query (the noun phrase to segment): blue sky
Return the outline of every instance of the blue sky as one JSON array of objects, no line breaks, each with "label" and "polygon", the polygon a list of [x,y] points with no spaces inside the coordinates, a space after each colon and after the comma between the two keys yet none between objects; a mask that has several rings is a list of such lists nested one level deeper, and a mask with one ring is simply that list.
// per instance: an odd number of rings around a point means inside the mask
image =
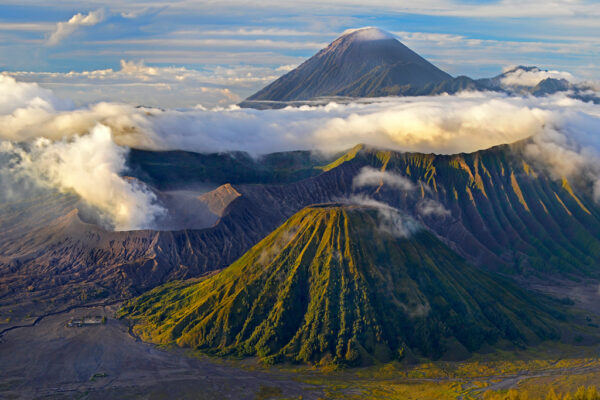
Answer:
[{"label": "blue sky", "polygon": [[346,29],[364,26],[376,26],[396,34],[401,41],[452,75],[493,76],[509,65],[535,65],[552,70],[567,71],[581,79],[600,80],[597,67],[600,63],[600,2],[579,0],[557,1],[461,1],[444,0],[402,1],[304,1],[247,1],[235,0],[213,1],[58,1],[22,0],[18,2],[0,2],[0,70],[22,81],[35,81],[80,104],[106,100],[169,107],[215,106],[235,103],[297,65],[330,42]]}]

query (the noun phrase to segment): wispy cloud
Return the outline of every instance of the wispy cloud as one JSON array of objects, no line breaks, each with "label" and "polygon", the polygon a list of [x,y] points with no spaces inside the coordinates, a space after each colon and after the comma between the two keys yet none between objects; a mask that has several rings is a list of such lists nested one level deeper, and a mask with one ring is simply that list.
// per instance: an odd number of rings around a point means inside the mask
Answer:
[{"label": "wispy cloud", "polygon": [[307,30],[303,30],[279,28],[266,28],[244,27],[233,29],[208,29],[204,30],[196,29],[190,29],[178,31],[171,33],[172,36],[182,36],[186,37],[195,36],[235,36],[239,37],[252,36],[285,37],[295,37],[304,36],[302,37],[318,36],[322,37],[326,35],[334,36],[337,32],[318,32]]},{"label": "wispy cloud", "polygon": [[185,67],[148,65],[142,61],[131,61],[121,60],[119,69],[110,68],[86,71],[54,72],[40,72],[18,71],[0,73],[0,76],[10,76],[20,80],[37,82],[54,90],[58,95],[71,98],[79,104],[93,103],[99,100],[119,99],[124,102],[162,107],[167,103],[171,108],[190,107],[200,104],[206,107],[234,104],[275,79],[296,65],[284,65],[277,67],[261,67],[240,65],[227,67],[219,66],[206,67],[201,70],[191,69]]},{"label": "wispy cloud", "polygon": [[[265,0],[252,5],[253,10],[263,11],[267,10],[283,12],[309,10],[316,13],[342,11],[357,13],[366,9],[373,11],[392,11],[423,15],[477,17],[489,18],[506,17],[512,18],[543,17],[553,16],[562,17],[590,15],[600,15],[595,1],[573,0],[560,0],[551,2],[535,0],[526,3],[516,0],[503,0],[495,2],[466,2],[447,0],[425,0],[413,3],[388,0],[374,0],[367,3],[359,0],[331,0],[326,3],[315,0],[300,0],[290,3],[273,0]],[[179,10],[191,10],[213,11],[221,9],[236,10],[248,8],[248,3],[243,0],[223,0],[216,4],[212,3],[201,4],[184,0],[168,2],[171,8]],[[147,7],[144,2],[132,2],[126,5],[129,9]]]},{"label": "wispy cloud", "polygon": [[430,217],[428,216],[439,217],[446,217],[451,215],[451,212],[444,207],[444,205],[439,202],[432,199],[424,199],[417,204],[417,210],[418,214],[424,217]]},{"label": "wispy cloud", "polygon": [[57,25],[50,23],[45,23],[41,22],[37,23],[25,23],[13,22],[15,23],[7,22],[0,22],[0,31],[29,31],[33,32],[40,31],[49,31],[53,29]]},{"label": "wispy cloud", "polygon": [[[583,77],[592,78],[597,78],[590,69],[584,69],[580,62],[591,54],[598,54],[600,50],[600,42],[595,38],[552,36],[543,36],[536,40],[530,39],[517,40],[480,38],[446,33],[397,31],[393,33],[405,44],[449,72],[458,75],[473,75],[477,77],[490,77],[490,71],[500,72],[500,66],[510,64],[535,65],[547,68],[558,68],[572,71]],[[552,58],[551,63],[542,60],[546,58]]]},{"label": "wispy cloud", "polygon": [[385,203],[366,196],[354,195],[345,201],[352,205],[359,205],[377,210],[378,224],[378,229],[383,232],[401,238],[407,238],[424,228],[415,219],[401,211]]},{"label": "wispy cloud", "polygon": [[139,8],[123,11],[119,14],[124,18],[129,19],[134,19],[142,17],[153,16],[158,14],[167,9],[168,5],[158,7],[151,7]]},{"label": "wispy cloud", "polygon": [[48,39],[47,44],[52,46],[56,45],[81,27],[89,26],[93,26],[101,22],[104,18],[104,12],[101,8],[97,10],[89,12],[87,15],[80,13],[74,15],[66,22],[60,22],[56,24],[56,28],[50,35]]},{"label": "wispy cloud", "polygon": [[398,174],[391,172],[378,170],[371,167],[364,167],[353,180],[353,187],[378,186],[385,185],[401,191],[411,191],[415,189],[415,185],[407,178]]},{"label": "wispy cloud", "polygon": [[291,50],[304,49],[317,50],[327,45],[327,42],[286,41],[282,40],[260,39],[218,39],[212,38],[200,39],[196,39],[148,38],[150,39],[121,39],[106,41],[103,40],[86,42],[89,45],[131,45],[153,47],[162,47],[169,48],[176,47],[183,48],[206,47],[229,48],[256,48],[279,49],[287,49]]}]

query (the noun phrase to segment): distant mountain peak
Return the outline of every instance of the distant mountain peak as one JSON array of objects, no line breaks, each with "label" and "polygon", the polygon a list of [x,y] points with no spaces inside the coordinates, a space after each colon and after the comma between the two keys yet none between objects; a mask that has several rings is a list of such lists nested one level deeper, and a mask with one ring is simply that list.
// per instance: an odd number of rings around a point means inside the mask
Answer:
[{"label": "distant mountain peak", "polygon": [[503,69],[503,74],[507,74],[515,72],[520,70],[522,71],[529,72],[533,72],[546,71],[536,66],[514,65],[510,66]]},{"label": "distant mountain peak", "polygon": [[331,96],[370,97],[384,96],[396,93],[399,89],[408,87],[419,88],[429,84],[434,84],[453,79],[450,75],[439,69],[397,40],[392,34],[375,27],[366,27],[347,31],[297,68],[289,72],[247,99],[251,102],[282,102],[312,99]]},{"label": "distant mountain peak", "polygon": [[590,85],[577,79],[568,72],[544,69],[536,66],[514,65],[504,68],[501,74],[490,78],[473,79],[466,76],[453,77],[432,64],[403,44],[392,34],[376,27],[368,26],[360,28],[346,30],[326,47],[297,67],[241,102],[240,106],[260,109],[279,108],[290,106],[327,104],[332,101],[344,103],[354,99],[391,96],[426,96],[442,94],[453,94],[463,91],[494,91],[512,94],[542,96],[563,92],[569,97],[600,104],[600,99]]},{"label": "distant mountain peak", "polygon": [[390,33],[376,27],[368,26],[360,28],[353,29],[349,29],[343,32],[337,40],[348,39],[352,39],[362,41],[370,41],[392,39],[396,39],[396,37]]}]

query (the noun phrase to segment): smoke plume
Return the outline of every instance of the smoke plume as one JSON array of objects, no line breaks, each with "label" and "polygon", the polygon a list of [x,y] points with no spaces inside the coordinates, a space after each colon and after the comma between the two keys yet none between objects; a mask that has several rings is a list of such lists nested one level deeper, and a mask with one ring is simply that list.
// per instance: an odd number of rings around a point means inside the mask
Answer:
[{"label": "smoke plume", "polygon": [[[122,177],[125,168],[127,149],[116,145],[112,140],[110,129],[102,125],[97,125],[87,135],[74,137],[70,139],[53,142],[44,138],[39,138],[26,146],[17,146],[6,141],[0,148],[0,152],[10,159],[10,163],[5,164],[2,175],[6,175],[7,170],[17,177],[16,182],[28,182],[43,187],[50,187],[66,192],[75,192],[88,204],[97,209],[109,227],[118,230],[132,230],[152,227],[152,222],[166,211],[156,203],[156,196],[142,184],[130,178]],[[16,196],[15,192],[24,190],[14,185],[10,185],[13,201]]]}]

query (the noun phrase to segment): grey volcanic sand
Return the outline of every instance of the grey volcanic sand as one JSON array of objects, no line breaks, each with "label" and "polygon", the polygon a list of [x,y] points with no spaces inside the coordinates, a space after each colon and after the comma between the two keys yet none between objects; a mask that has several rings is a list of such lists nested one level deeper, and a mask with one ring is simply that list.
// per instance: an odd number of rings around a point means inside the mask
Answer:
[{"label": "grey volcanic sand", "polygon": [[[254,399],[260,390],[279,391],[285,397],[302,395],[304,399],[317,398],[322,394],[312,386],[293,381],[290,375],[240,369],[220,363],[188,357],[179,352],[161,350],[152,345],[141,342],[129,335],[127,324],[111,318],[115,314],[116,306],[74,310],[70,312],[45,318],[33,327],[19,328],[4,334],[0,340],[0,398],[91,398],[204,399]],[[71,318],[86,315],[102,315],[108,318],[106,325],[88,326],[77,328],[67,328],[66,324]]]}]

